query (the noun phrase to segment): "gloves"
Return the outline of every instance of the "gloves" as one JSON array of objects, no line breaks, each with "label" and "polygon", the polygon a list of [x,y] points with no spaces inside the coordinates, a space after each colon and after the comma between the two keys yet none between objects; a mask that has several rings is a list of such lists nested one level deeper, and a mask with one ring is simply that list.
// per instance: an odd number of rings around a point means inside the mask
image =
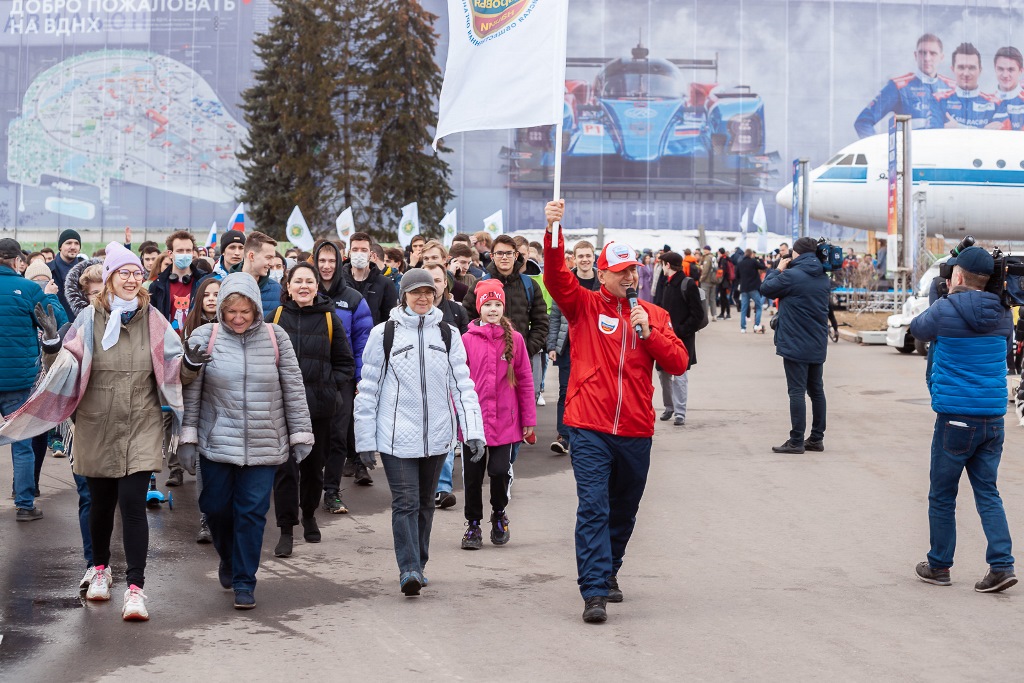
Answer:
[{"label": "gloves", "polygon": [[297,462],[302,462],[310,453],[313,446],[309,444],[300,444],[302,443],[292,446],[292,452]]},{"label": "gloves", "polygon": [[483,457],[485,449],[485,444],[483,440],[479,439],[471,439],[465,443],[471,455],[470,460],[473,464],[479,462]]},{"label": "gloves", "polygon": [[41,303],[37,303],[34,308],[34,312],[37,324],[42,332],[44,341],[51,341],[59,338],[57,321],[54,313],[53,306],[48,304],[45,312]]},{"label": "gloves", "polygon": [[200,368],[212,359],[212,356],[201,349],[199,345],[191,345],[186,342],[184,345],[184,355],[187,362],[192,366],[196,368]]},{"label": "gloves", "polygon": [[189,474],[194,475],[196,471],[197,454],[197,446],[194,442],[187,444],[178,444],[177,454],[180,464]]},{"label": "gloves", "polygon": [[367,452],[362,452],[358,454],[361,464],[369,470],[375,469],[376,465],[376,454],[372,451]]}]

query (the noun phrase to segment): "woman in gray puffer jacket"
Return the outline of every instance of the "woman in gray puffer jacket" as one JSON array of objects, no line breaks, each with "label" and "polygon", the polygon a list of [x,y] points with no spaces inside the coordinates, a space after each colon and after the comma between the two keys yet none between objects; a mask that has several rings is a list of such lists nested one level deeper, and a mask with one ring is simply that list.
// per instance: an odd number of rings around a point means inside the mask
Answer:
[{"label": "woman in gray puffer jacket", "polygon": [[276,470],[292,453],[300,462],[311,450],[313,435],[301,372],[287,332],[276,325],[264,322],[260,291],[255,279],[246,273],[232,273],[223,279],[218,297],[218,323],[203,325],[193,332],[189,342],[207,350],[213,358],[185,392],[183,426],[178,454],[183,467],[194,473],[197,453],[203,475],[203,489],[199,500],[201,512],[205,513],[220,560],[219,579],[223,588],[233,588],[235,609],[255,608],[254,591],[264,529]]}]

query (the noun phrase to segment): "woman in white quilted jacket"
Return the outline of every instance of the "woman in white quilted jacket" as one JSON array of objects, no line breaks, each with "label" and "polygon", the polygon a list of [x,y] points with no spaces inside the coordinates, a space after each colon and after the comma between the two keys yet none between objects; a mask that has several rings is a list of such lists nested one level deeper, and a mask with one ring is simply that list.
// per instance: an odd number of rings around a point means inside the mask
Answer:
[{"label": "woman in white quilted jacket", "polygon": [[428,558],[429,539],[434,511],[434,495],[444,459],[461,434],[471,455],[485,447],[481,412],[466,362],[466,353],[458,331],[442,321],[442,312],[434,306],[435,291],[432,275],[424,269],[414,268],[402,275],[400,304],[392,310],[388,321],[373,327],[364,349],[362,374],[354,407],[356,449],[363,464],[371,470],[376,465],[375,453],[379,451],[392,495],[392,525],[401,589],[406,596],[416,596],[427,582],[422,573]]}]

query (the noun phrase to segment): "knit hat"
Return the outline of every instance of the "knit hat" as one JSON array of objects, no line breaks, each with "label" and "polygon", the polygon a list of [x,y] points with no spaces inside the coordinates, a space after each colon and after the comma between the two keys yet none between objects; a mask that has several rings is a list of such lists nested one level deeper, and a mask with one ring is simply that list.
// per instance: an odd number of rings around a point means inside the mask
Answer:
[{"label": "knit hat", "polygon": [[505,303],[505,296],[503,284],[499,280],[493,279],[486,279],[478,282],[475,289],[476,299],[476,307],[478,311],[481,309],[482,305],[488,301],[495,300],[501,302],[504,307]]},{"label": "knit hat", "polygon": [[81,245],[82,241],[80,234],[76,231],[72,229],[66,229],[60,233],[58,240],[58,251],[66,240],[77,240]]},{"label": "knit hat", "polygon": [[420,268],[413,268],[403,274],[400,285],[401,293],[403,296],[412,290],[424,287],[434,288],[433,276],[427,270]]},{"label": "knit hat", "polygon": [[222,253],[228,246],[237,243],[245,244],[246,238],[243,232],[236,230],[229,230],[224,233],[220,240],[219,246]]},{"label": "knit hat", "polygon": [[24,274],[25,279],[33,280],[37,277],[44,277],[48,280],[53,278],[52,272],[44,261],[37,260],[28,266]]},{"label": "knit hat", "polygon": [[793,245],[793,251],[798,255],[814,252],[817,248],[817,241],[810,237],[801,237],[795,241]]},{"label": "knit hat", "polygon": [[114,272],[126,266],[135,266],[145,274],[145,271],[139,257],[119,243],[115,242],[110,242],[105,249],[106,254],[103,264],[104,268],[103,273],[104,282],[106,282]]}]

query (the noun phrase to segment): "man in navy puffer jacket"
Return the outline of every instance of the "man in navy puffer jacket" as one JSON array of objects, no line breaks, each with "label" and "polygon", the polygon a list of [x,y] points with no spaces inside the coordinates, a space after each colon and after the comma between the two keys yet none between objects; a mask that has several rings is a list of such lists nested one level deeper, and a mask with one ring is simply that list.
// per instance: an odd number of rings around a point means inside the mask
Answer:
[{"label": "man in navy puffer jacket", "polygon": [[1005,359],[1007,339],[1012,333],[1012,318],[997,295],[983,291],[994,269],[993,257],[980,247],[970,247],[948,262],[953,265],[949,297],[939,299],[911,323],[910,331],[914,338],[931,342],[934,350],[929,380],[932,408],[936,415],[931,451],[929,514],[931,547],[926,560],[915,567],[919,579],[937,585],[949,585],[956,540],[955,509],[958,486],[963,470],[967,470],[988,544],[986,558],[991,570],[974,586],[978,592],[999,592],[1016,584],[1012,543],[1003,506],[996,484],[1003,442],[1003,418],[1007,404]]}]

